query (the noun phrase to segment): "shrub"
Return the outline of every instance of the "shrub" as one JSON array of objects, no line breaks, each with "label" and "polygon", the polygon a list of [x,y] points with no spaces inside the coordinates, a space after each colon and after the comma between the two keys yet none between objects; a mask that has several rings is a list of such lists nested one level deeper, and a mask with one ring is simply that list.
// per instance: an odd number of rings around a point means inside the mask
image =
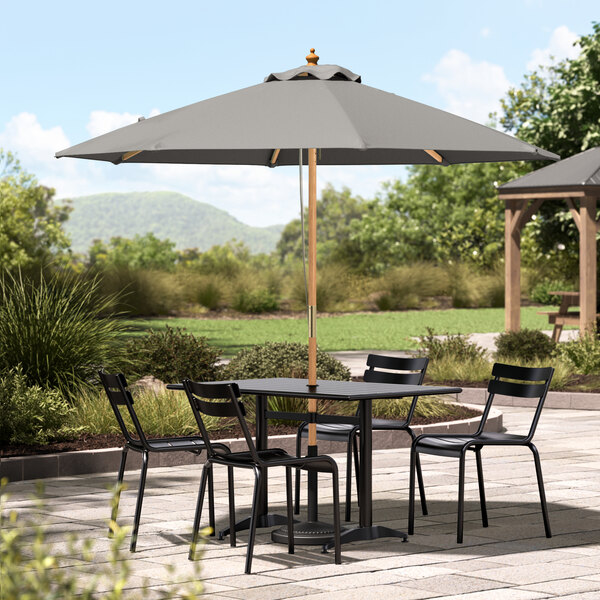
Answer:
[{"label": "shrub", "polygon": [[[269,342],[240,351],[223,370],[222,375],[224,379],[244,379],[282,377],[307,378],[308,374],[308,346],[304,344],[283,342]],[[324,351],[317,350],[317,375],[318,379],[350,380],[350,370],[339,361]],[[297,398],[269,397],[269,410],[305,412],[307,407],[306,400]],[[246,407],[251,418],[254,413],[254,402],[247,402]]]},{"label": "shrub", "polygon": [[374,302],[380,310],[398,310],[418,308],[424,298],[436,296],[444,294],[448,288],[448,276],[442,269],[427,263],[420,263],[389,269],[375,284],[377,296]]},{"label": "shrub", "polygon": [[140,376],[151,375],[166,383],[175,383],[187,378],[197,381],[209,381],[217,378],[220,350],[208,345],[206,338],[202,337],[196,337],[178,328],[174,329],[167,326],[165,331],[150,330],[147,335],[130,339],[126,346],[132,366],[133,373]]},{"label": "shrub", "polygon": [[73,431],[65,428],[71,409],[64,397],[58,390],[45,389],[37,385],[28,385],[26,378],[19,367],[11,370],[0,378],[0,413],[2,417],[0,421],[0,442],[10,444],[44,444],[57,439],[63,439],[70,436]]},{"label": "shrub", "polygon": [[462,264],[451,265],[448,269],[448,275],[450,279],[450,288],[453,307],[458,308],[499,307],[504,306],[504,274],[498,271],[479,273],[475,271],[470,266]]},{"label": "shrub", "polygon": [[[338,309],[340,305],[346,302],[350,299],[350,292],[352,287],[350,284],[350,275],[348,269],[341,265],[327,265],[317,270],[317,307],[319,311],[326,312],[330,312]],[[306,293],[303,270],[299,270],[292,275],[290,293],[290,297],[294,306],[298,308],[306,307]]]},{"label": "shrub", "polygon": [[[136,389],[134,384],[132,388],[136,412],[145,433],[150,437],[192,435],[198,435],[198,427],[185,393],[166,390],[157,394],[151,390]],[[104,391],[87,392],[81,396],[70,414],[69,422],[80,427],[89,434],[121,433],[120,428]],[[203,416],[204,422],[209,432],[223,425],[217,417]],[[133,425],[127,416],[126,423],[130,431],[135,432]]]},{"label": "shrub", "polygon": [[431,361],[438,361],[447,358],[461,362],[476,361],[485,358],[486,350],[473,343],[469,342],[469,336],[461,334],[453,334],[447,333],[444,337],[436,336],[431,328],[427,328],[427,334],[419,337],[420,354],[429,357]]},{"label": "shrub", "polygon": [[120,312],[135,316],[165,315],[170,314],[180,308],[182,303],[182,286],[178,285],[177,275],[162,271],[131,268],[126,266],[109,266],[99,272],[100,280],[100,290],[106,296],[119,294],[120,299],[115,309]]},{"label": "shrub", "polygon": [[100,294],[98,278],[88,279],[74,275],[62,275],[56,273],[33,282],[18,275],[14,277],[6,274],[0,280],[0,374],[20,365],[29,385],[37,384],[44,388],[57,388],[68,395],[82,386],[88,386],[97,380],[98,365],[104,365],[108,368],[126,363],[120,336],[125,329],[125,324],[114,317],[115,296],[106,298]]},{"label": "shrub", "polygon": [[[106,557],[95,557],[93,550],[94,541],[89,538],[82,540],[73,534],[62,542],[63,547],[59,552],[48,539],[50,521],[45,521],[42,516],[49,511],[43,499],[43,488],[38,487],[37,495],[33,498],[36,514],[32,512],[31,503],[26,502],[25,517],[15,509],[9,510],[10,495],[6,491],[7,479],[0,481],[0,587],[2,600],[50,599],[71,600],[90,600],[102,598],[114,600],[133,597],[126,592],[132,571],[128,555],[122,551],[129,528],[119,526],[114,520],[109,523],[113,534]],[[184,582],[174,581],[155,595],[152,589],[142,589],[140,597],[145,597],[148,593],[163,600],[178,598],[193,600],[200,598],[203,592],[199,562],[194,562],[193,572]],[[156,585],[144,579],[143,588]],[[119,492],[115,491],[112,498],[113,507]],[[174,569],[168,567],[168,572],[173,576]],[[102,566],[93,566],[97,559]],[[204,529],[203,536],[209,533]]]},{"label": "shrub", "polygon": [[215,310],[220,306],[224,296],[222,283],[216,275],[200,275],[194,276],[191,272],[187,272],[181,275],[184,279],[182,283],[184,287],[188,292],[188,296],[187,300],[201,305],[211,310]]},{"label": "shrub", "polygon": [[276,296],[267,289],[262,288],[258,288],[253,290],[242,289],[235,293],[232,302],[232,308],[240,312],[257,314],[276,311],[279,307],[279,302]]},{"label": "shrub", "polygon": [[596,335],[588,333],[575,340],[558,344],[555,350],[555,354],[558,358],[567,362],[573,369],[582,374],[600,374],[600,338]]},{"label": "shrub", "polygon": [[519,331],[507,331],[498,335],[496,339],[496,357],[499,359],[516,360],[515,359],[527,361],[548,359],[554,352],[556,345],[549,337],[539,330],[522,329]]},{"label": "shrub", "polygon": [[530,299],[534,302],[547,305],[560,305],[562,300],[560,296],[554,295],[550,295],[549,292],[554,291],[573,291],[575,286],[571,283],[559,280],[544,280],[533,287],[530,294]]}]

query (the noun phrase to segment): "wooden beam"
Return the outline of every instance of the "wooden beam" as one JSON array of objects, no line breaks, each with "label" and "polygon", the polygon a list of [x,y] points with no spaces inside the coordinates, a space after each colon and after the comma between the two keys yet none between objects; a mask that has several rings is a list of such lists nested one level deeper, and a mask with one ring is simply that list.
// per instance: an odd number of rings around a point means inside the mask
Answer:
[{"label": "wooden beam", "polygon": [[128,152],[122,155],[122,161],[126,161],[142,152],[142,150],[136,150],[138,151],[134,151]]},{"label": "wooden beam", "polygon": [[597,186],[592,189],[573,188],[569,189],[559,190],[553,188],[525,191],[506,191],[498,190],[499,197],[502,199],[533,199],[537,198],[552,199],[560,199],[570,197],[595,197],[599,192],[598,187]]},{"label": "wooden beam", "polygon": [[505,328],[509,331],[518,331],[520,327],[520,230],[516,225],[523,211],[523,201],[511,199],[505,202]]},{"label": "wooden beam", "polygon": [[566,201],[574,221],[579,231],[581,236],[581,220],[579,212],[574,202],[573,198],[567,198]]},{"label": "wooden beam", "polygon": [[580,333],[596,331],[597,276],[596,239],[596,216],[597,198],[582,198],[579,213],[581,222],[580,233]]},{"label": "wooden beam", "polygon": [[521,212],[521,216],[516,224],[520,231],[526,223],[527,224],[535,213],[539,210],[540,206],[544,203],[545,199],[539,198],[532,201],[528,208]]},{"label": "wooden beam", "polygon": [[278,157],[280,153],[280,149],[276,149],[274,150],[273,151],[270,160],[271,165],[275,165],[278,159]]},{"label": "wooden beam", "polygon": [[434,150],[429,149],[425,149],[424,151],[435,160],[439,163],[443,163],[443,158],[439,153]]}]

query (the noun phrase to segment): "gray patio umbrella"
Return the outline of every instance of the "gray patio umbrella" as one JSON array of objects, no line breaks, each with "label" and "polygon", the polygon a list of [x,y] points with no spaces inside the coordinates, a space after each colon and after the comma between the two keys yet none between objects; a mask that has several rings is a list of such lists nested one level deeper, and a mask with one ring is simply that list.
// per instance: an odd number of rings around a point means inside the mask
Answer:
[{"label": "gray patio umbrella", "polygon": [[[108,161],[115,164],[136,163],[237,164],[273,166],[298,165],[300,150],[303,161],[309,164],[309,273],[308,280],[309,350],[309,386],[316,386],[316,164],[329,165],[431,164],[446,165],[458,163],[533,160],[558,160],[558,156],[495,130],[435,108],[362,84],[360,76],[337,65],[317,65],[318,59],[312,48],[305,65],[288,71],[268,75],[262,83],[146,119],[58,152],[55,157],[70,157]],[[316,449],[316,426],[312,422],[309,427],[309,448]],[[309,401],[309,411],[316,412],[316,401]]]}]

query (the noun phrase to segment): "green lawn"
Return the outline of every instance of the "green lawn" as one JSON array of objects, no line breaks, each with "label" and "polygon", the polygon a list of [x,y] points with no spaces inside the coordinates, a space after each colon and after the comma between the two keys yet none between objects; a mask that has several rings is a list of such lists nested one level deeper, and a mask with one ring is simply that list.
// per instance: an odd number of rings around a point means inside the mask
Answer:
[{"label": "green lawn", "polygon": [[[317,334],[319,347],[327,351],[358,350],[402,350],[417,348],[417,342],[412,338],[425,333],[428,326],[438,333],[474,333],[496,332],[504,330],[504,308],[491,308],[487,309],[460,309],[421,311],[391,312],[318,317]],[[211,344],[222,349],[225,356],[231,356],[243,348],[267,341],[305,342],[308,334],[306,318],[249,319],[197,319],[177,318],[133,319],[128,322],[139,333],[151,328],[159,330],[166,326],[183,328],[194,335],[207,337]],[[536,307],[522,308],[522,328],[548,329],[547,316],[535,314],[540,309]]]}]

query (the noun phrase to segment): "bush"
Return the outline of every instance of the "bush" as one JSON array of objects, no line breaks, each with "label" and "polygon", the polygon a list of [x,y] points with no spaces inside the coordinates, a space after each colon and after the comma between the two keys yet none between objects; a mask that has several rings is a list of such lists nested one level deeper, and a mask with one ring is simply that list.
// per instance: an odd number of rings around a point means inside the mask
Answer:
[{"label": "bush", "polygon": [[418,308],[424,298],[442,295],[447,291],[449,284],[447,274],[440,268],[427,263],[418,263],[418,264],[390,269],[375,283],[376,295],[375,303],[379,310],[400,310]]},{"label": "bush", "polygon": [[556,343],[541,331],[537,330],[523,329],[519,331],[507,331],[499,334],[496,340],[496,357],[499,359],[531,361],[534,360],[543,360],[551,357],[556,347]]},{"label": "bush", "polygon": [[573,291],[575,286],[571,283],[559,280],[544,280],[533,287],[530,294],[530,299],[534,302],[546,305],[560,305],[562,298],[556,295],[550,295],[549,292],[554,291]]},{"label": "bush", "polygon": [[450,288],[453,307],[460,308],[499,307],[504,306],[504,274],[498,271],[479,273],[473,270],[473,268],[463,264],[455,264],[448,267],[448,275],[450,279]]},{"label": "bush", "polygon": [[556,345],[555,354],[558,358],[567,362],[573,369],[582,374],[600,374],[600,338],[596,335],[588,333],[575,340]]},{"label": "bush", "polygon": [[[136,390],[134,385],[132,391],[137,415],[145,433],[150,437],[193,435],[198,435],[198,426],[185,394],[168,390],[158,393],[145,389]],[[122,433],[104,390],[93,392],[87,392],[81,396],[70,414],[69,422],[82,428],[86,433],[93,434]],[[204,416],[203,420],[208,430],[211,431],[223,426],[221,420],[215,417]],[[127,416],[126,423],[130,431],[136,431]]]},{"label": "bush", "polygon": [[[304,344],[283,342],[269,342],[240,351],[223,370],[222,375],[224,379],[244,379],[280,377],[307,378],[308,374],[308,346]],[[350,380],[350,371],[342,363],[324,351],[317,350],[317,378],[335,380]],[[305,412],[307,408],[307,403],[305,399],[278,397],[269,397],[269,410],[300,412]],[[249,415],[252,419],[254,412],[254,402],[249,402],[246,406]],[[352,412],[355,407],[349,407]]]},{"label": "bush", "polygon": [[469,336],[461,334],[452,334],[448,333],[443,337],[436,336],[431,328],[427,328],[427,334],[419,337],[420,354],[429,357],[431,361],[438,361],[447,358],[461,362],[477,361],[485,358],[486,350],[473,343],[469,342]]},{"label": "bush", "polygon": [[17,276],[4,275],[0,280],[0,374],[20,365],[29,384],[49,388],[57,388],[68,395],[82,387],[97,383],[97,369],[101,365],[111,368],[118,364],[121,368],[126,361],[120,336],[125,329],[124,323],[113,317],[115,297],[105,297],[100,294],[98,278],[89,279],[72,275],[54,274],[42,277],[36,282]]},{"label": "bush", "polygon": [[151,375],[166,383],[175,383],[187,378],[197,381],[208,381],[217,379],[220,350],[208,345],[206,338],[189,334],[178,328],[174,329],[167,326],[165,331],[150,330],[147,335],[130,339],[126,346],[132,366],[133,373],[140,376]]},{"label": "bush", "polygon": [[133,268],[125,266],[108,266],[100,272],[100,290],[106,296],[120,294],[120,299],[116,309],[120,312],[135,316],[169,315],[182,306],[182,286],[180,286],[176,275],[168,272]]},{"label": "bush", "polygon": [[0,379],[0,413],[2,417],[0,421],[0,443],[13,444],[44,444],[57,439],[64,439],[74,432],[65,428],[71,411],[70,406],[58,390],[45,389],[37,385],[30,386],[20,368],[12,369]]},{"label": "bush", "polygon": [[[61,548],[56,548],[47,538],[52,535],[50,521],[41,516],[52,510],[43,501],[43,488],[39,487],[34,500],[35,514],[32,510],[31,502],[25,502],[25,518],[16,509],[10,510],[9,505],[10,495],[6,492],[7,479],[0,481],[0,592],[2,600],[52,599],[69,600],[92,600],[102,598],[113,600],[135,597],[128,593],[131,586],[139,587],[139,583],[129,582],[132,574],[129,555],[122,550],[129,528],[120,526],[114,521],[109,522],[113,535],[105,556],[95,557],[93,550],[93,540],[88,537],[83,541],[74,534],[61,541]],[[157,594],[151,587],[156,584],[144,579],[141,592],[140,599],[149,595],[164,600],[179,598],[191,600],[200,598],[204,591],[201,580],[200,563],[195,562],[192,573],[182,582],[176,579]],[[120,492],[116,489],[111,500],[113,507]],[[168,571],[173,578],[174,569],[167,567]],[[203,540],[208,532],[203,530]],[[101,566],[93,566],[96,560]]]},{"label": "bush", "polygon": [[[324,312],[331,312],[338,309],[342,305],[350,300],[350,292],[352,288],[350,284],[350,274],[347,268],[340,265],[327,265],[317,270],[317,310]],[[303,270],[299,270],[293,274],[290,289],[290,298],[293,304],[297,308],[306,308],[306,293]]]},{"label": "bush", "polygon": [[190,271],[181,276],[184,277],[183,286],[188,290],[189,296],[187,300],[201,305],[210,310],[215,310],[220,306],[224,296],[222,288],[222,283],[216,275],[194,276]]},{"label": "bush", "polygon": [[258,289],[250,290],[243,289],[235,293],[232,302],[232,308],[240,312],[257,314],[276,311],[279,307],[279,302],[276,296],[267,289],[259,288]]}]

